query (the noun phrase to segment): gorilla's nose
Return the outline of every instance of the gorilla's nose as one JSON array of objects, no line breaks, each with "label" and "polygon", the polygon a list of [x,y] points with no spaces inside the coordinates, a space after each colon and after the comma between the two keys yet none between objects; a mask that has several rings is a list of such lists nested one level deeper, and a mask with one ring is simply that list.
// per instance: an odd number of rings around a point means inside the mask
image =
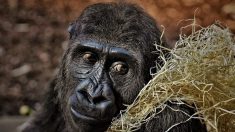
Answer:
[{"label": "gorilla's nose", "polygon": [[88,102],[95,105],[96,104],[97,104],[108,101],[108,98],[102,95],[102,91],[103,93],[102,89],[99,88],[99,90],[94,90],[96,91],[90,90],[86,91],[88,90],[77,91],[77,96],[81,96],[82,94],[83,98],[84,99],[88,101]]},{"label": "gorilla's nose", "polygon": [[104,116],[108,113],[112,115],[116,112],[112,110],[116,110],[115,102],[115,98],[112,90],[109,84],[107,83],[102,83],[95,85],[94,84],[91,79],[87,79],[85,80],[84,80],[77,86],[76,91],[76,95],[79,103],[83,108],[88,110],[89,111],[95,111],[99,113],[99,116]]},{"label": "gorilla's nose", "polygon": [[87,80],[83,80],[78,86],[77,85],[76,92],[78,96],[82,95],[84,100],[85,99],[90,102],[88,103],[94,104],[98,104],[103,102],[112,101],[113,101],[114,97],[113,96],[112,91],[108,83],[103,83],[95,85],[91,79],[85,79]]}]

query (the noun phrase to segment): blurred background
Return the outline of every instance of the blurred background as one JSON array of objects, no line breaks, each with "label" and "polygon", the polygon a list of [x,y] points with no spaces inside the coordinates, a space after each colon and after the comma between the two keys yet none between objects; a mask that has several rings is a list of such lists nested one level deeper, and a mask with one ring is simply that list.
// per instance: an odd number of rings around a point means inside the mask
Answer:
[{"label": "blurred background", "polygon": [[[43,94],[49,81],[55,74],[62,55],[67,46],[68,38],[67,28],[70,22],[74,20],[87,5],[99,2],[109,2],[114,0],[0,0],[0,118],[0,131],[3,132],[4,123],[3,119],[10,119],[4,117],[15,116],[26,116],[30,114],[32,110],[38,106],[38,102],[42,99]],[[146,10],[151,16],[155,18],[159,25],[165,26],[165,34],[169,44],[173,47],[174,43],[177,39],[180,32],[180,28],[191,23],[195,14],[197,23],[203,26],[207,26],[218,20],[230,28],[233,33],[235,32],[235,0],[130,0],[126,2],[136,3]],[[186,35],[191,32],[185,31]]]}]

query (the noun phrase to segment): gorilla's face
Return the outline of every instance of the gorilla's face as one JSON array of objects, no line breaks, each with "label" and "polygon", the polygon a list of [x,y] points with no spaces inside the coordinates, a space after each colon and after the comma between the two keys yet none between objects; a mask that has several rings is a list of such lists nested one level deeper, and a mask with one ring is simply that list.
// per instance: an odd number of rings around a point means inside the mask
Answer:
[{"label": "gorilla's face", "polygon": [[139,90],[143,87],[144,83],[143,72],[144,67],[142,67],[143,63],[143,57],[140,52],[132,50],[134,49],[127,45],[111,42],[102,42],[91,39],[81,39],[71,42],[70,47],[68,50],[67,61],[67,78],[70,78],[67,83],[71,90],[66,97],[68,101],[66,108],[68,109],[66,113],[70,115],[70,120],[73,120],[74,124],[80,126],[80,122],[91,124],[110,123],[113,117],[119,113],[120,109],[122,109],[124,104],[130,104],[138,94]]},{"label": "gorilla's face", "polygon": [[159,35],[159,30],[157,29],[155,21],[141,10],[133,5],[111,4],[96,4],[86,8],[75,22],[70,25],[69,29],[70,37],[69,42],[69,47],[64,56],[59,76],[60,83],[58,88],[59,98],[63,116],[67,125],[71,127],[71,131],[95,131],[104,131],[110,123],[113,117],[117,115],[121,109],[125,109],[124,104],[128,104],[132,103],[141,89],[150,79],[150,68],[154,66],[157,55],[152,54],[155,49],[153,43],[160,42],[158,35]]}]

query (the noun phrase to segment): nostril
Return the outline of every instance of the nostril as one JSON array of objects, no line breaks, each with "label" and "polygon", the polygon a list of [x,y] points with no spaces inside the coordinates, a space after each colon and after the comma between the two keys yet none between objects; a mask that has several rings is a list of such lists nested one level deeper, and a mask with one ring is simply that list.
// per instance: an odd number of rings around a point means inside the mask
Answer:
[{"label": "nostril", "polygon": [[88,102],[92,103],[92,97],[85,91],[78,91],[78,93],[82,95],[82,98],[87,100]]},{"label": "nostril", "polygon": [[85,91],[79,91],[79,93],[83,95],[83,96],[87,98],[89,96],[87,92]]},{"label": "nostril", "polygon": [[93,100],[93,103],[96,104],[107,101],[107,99],[105,97],[101,96],[97,97],[96,96]]}]

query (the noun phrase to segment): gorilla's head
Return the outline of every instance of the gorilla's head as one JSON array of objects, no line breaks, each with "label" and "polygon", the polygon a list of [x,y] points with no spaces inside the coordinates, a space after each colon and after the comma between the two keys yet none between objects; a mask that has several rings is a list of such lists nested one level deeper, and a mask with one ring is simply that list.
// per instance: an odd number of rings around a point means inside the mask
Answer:
[{"label": "gorilla's head", "polygon": [[157,54],[152,52],[156,49],[153,43],[160,44],[160,33],[156,25],[156,22],[140,8],[130,4],[118,4],[110,3],[108,4],[97,4],[87,7],[78,18],[75,22],[71,24],[68,30],[70,34],[70,40],[69,47],[66,52],[63,59],[59,77],[60,84],[57,87],[60,93],[59,98],[60,102],[66,121],[72,129],[84,129],[89,131],[94,128],[94,126],[99,125],[100,130],[106,129],[113,117],[117,115],[124,106],[123,104],[131,104],[141,89],[150,79],[150,68],[155,66]]}]

